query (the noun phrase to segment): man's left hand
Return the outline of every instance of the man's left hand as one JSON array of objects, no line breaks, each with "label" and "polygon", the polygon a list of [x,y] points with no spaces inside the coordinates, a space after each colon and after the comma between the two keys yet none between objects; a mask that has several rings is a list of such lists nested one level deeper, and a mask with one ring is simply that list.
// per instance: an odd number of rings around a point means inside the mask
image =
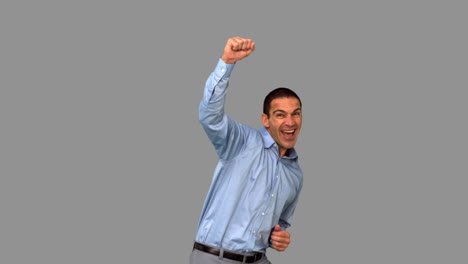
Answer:
[{"label": "man's left hand", "polygon": [[290,242],[290,233],[285,230],[281,229],[280,225],[276,225],[274,229],[271,234],[271,243],[273,248],[278,251],[283,251],[289,246]]}]

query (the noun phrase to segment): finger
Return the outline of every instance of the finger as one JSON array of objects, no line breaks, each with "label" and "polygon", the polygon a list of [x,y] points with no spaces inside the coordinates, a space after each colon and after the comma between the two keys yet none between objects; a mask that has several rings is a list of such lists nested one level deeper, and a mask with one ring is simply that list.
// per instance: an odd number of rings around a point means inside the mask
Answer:
[{"label": "finger", "polygon": [[238,37],[235,37],[234,40],[237,44],[236,50],[238,50],[247,51],[251,49],[251,45],[252,41],[251,39],[242,38]]},{"label": "finger", "polygon": [[273,241],[275,241],[289,243],[290,239],[289,237],[279,236],[273,235],[269,238]]},{"label": "finger", "polygon": [[278,251],[284,251],[287,247],[288,245],[283,244],[275,242],[273,242],[272,245],[273,248]]},{"label": "finger", "polygon": [[272,235],[283,237],[288,238],[290,237],[290,233],[286,231],[282,230],[283,231],[274,231],[273,230]]},{"label": "finger", "polygon": [[238,37],[238,38],[235,39],[235,40],[237,44],[236,47],[238,48],[235,50],[239,51],[242,51],[246,49],[246,46],[247,40],[243,38]]},{"label": "finger", "polygon": [[243,38],[238,38],[237,40],[236,38],[237,43],[237,47],[238,49],[236,50],[243,50],[243,46],[245,41]]},{"label": "finger", "polygon": [[273,234],[272,233],[271,238],[272,240],[283,241],[289,241],[290,239],[290,237],[288,236]]},{"label": "finger", "polygon": [[290,243],[290,238],[277,236],[271,236],[271,241],[274,241],[280,243]]},{"label": "finger", "polygon": [[228,40],[228,45],[230,46],[231,50],[236,51],[238,51],[240,49],[240,45],[242,41],[243,40],[239,37],[233,37]]},{"label": "finger", "polygon": [[276,248],[282,248],[284,249],[288,247],[289,245],[289,243],[284,243],[273,241],[271,242],[272,246],[274,246]]},{"label": "finger", "polygon": [[233,37],[228,40],[228,44],[229,44],[231,50],[236,51],[250,51],[250,54],[255,48],[253,41],[251,39],[247,39],[243,38],[236,36],[238,37]]},{"label": "finger", "polygon": [[289,244],[287,243],[273,242],[272,241],[272,245],[277,246],[275,247],[286,248]]},{"label": "finger", "polygon": [[251,39],[244,39],[242,43],[242,50],[246,51],[250,50],[250,48],[252,41]]},{"label": "finger", "polygon": [[248,39],[246,45],[245,49],[251,51],[252,53],[255,49],[255,45],[254,41],[253,41],[250,39]]},{"label": "finger", "polygon": [[281,231],[282,230],[280,226],[281,225],[276,225],[274,229],[274,231]]}]

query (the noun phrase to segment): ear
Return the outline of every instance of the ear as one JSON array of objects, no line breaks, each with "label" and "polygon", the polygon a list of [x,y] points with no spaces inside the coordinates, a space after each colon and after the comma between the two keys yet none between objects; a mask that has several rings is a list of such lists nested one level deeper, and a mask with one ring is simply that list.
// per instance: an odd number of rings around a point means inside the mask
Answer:
[{"label": "ear", "polygon": [[264,127],[268,128],[270,127],[268,117],[267,115],[263,113],[261,116],[261,120],[263,124]]}]

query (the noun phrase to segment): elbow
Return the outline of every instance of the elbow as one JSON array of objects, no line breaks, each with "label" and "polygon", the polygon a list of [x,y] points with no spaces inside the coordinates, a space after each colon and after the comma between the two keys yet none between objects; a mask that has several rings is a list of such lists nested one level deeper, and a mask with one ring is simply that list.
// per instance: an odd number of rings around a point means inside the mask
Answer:
[{"label": "elbow", "polygon": [[224,117],[224,113],[219,111],[215,111],[214,109],[209,109],[208,107],[204,106],[202,101],[200,106],[198,118],[199,122],[205,127],[219,127],[223,122]]},{"label": "elbow", "polygon": [[202,101],[199,106],[198,117],[198,121],[202,124],[208,123],[207,122],[208,116],[207,111],[207,107],[204,103],[203,101]]},{"label": "elbow", "polygon": [[209,114],[208,114],[205,112],[200,111],[198,116],[198,120],[201,125],[205,126],[209,126],[210,122],[211,123]]}]

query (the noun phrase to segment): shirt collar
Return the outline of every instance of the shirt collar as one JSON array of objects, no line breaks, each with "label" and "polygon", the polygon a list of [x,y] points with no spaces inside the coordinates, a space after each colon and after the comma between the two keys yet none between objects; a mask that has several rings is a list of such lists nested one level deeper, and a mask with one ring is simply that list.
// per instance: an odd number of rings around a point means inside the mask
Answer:
[{"label": "shirt collar", "polygon": [[[276,149],[278,148],[276,143],[269,133],[265,127],[263,127],[260,129],[260,133],[261,135],[263,140],[264,148],[270,148],[275,145]],[[297,158],[297,154],[294,148],[293,148],[289,150],[289,155],[287,156],[282,157],[284,158],[291,159],[295,159]]]}]

